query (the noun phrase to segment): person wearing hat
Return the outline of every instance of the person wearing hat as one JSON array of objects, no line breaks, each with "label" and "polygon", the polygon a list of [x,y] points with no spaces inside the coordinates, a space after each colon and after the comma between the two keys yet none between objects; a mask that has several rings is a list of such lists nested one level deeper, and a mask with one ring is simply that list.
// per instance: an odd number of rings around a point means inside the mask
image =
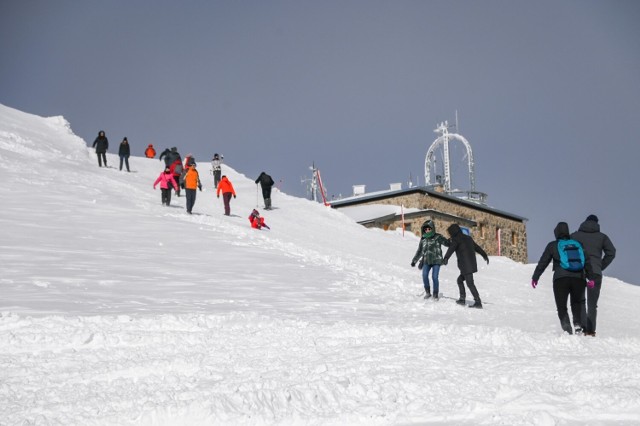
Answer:
[{"label": "person wearing hat", "polygon": [[274,185],[274,181],[270,175],[263,171],[255,181],[256,184],[260,184],[262,191],[263,198],[266,210],[271,210],[272,206],[271,205],[271,196],[272,186]]},{"label": "person wearing hat", "polygon": [[92,146],[95,148],[95,152],[98,158],[99,167],[102,167],[102,162],[104,162],[104,167],[107,167],[106,153],[108,149],[108,140],[106,136],[105,131],[101,130],[99,133]]},{"label": "person wearing hat", "polygon": [[185,175],[184,180],[186,200],[186,209],[188,214],[192,214],[192,210],[195,203],[196,197],[196,189],[202,190],[202,186],[199,179],[199,175],[196,169],[196,163],[193,163],[188,169]]},{"label": "person wearing hat", "polygon": [[603,272],[611,263],[614,259],[617,251],[608,236],[600,231],[600,226],[596,215],[591,214],[587,218],[580,226],[578,230],[571,235],[571,238],[581,243],[586,255],[589,259],[593,271],[594,279],[593,277],[594,285],[587,288],[586,319],[586,329],[583,334],[596,337],[597,305],[601,289]]},{"label": "person wearing hat", "polygon": [[130,145],[129,145],[127,137],[124,137],[124,138],[119,147],[119,152],[118,152],[120,160],[119,166],[119,170],[122,171],[123,163],[123,161],[126,165],[127,172],[130,172],[129,164],[128,159],[130,155]]},{"label": "person wearing hat", "polygon": [[158,183],[160,183],[161,193],[161,200],[163,205],[169,206],[171,199],[171,189],[170,185],[172,185],[174,189],[177,189],[177,184],[174,179],[169,167],[165,167],[164,171],[162,172],[156,180],[153,185],[154,191]]},{"label": "person wearing hat", "polygon": [[214,186],[216,189],[221,179],[221,166],[223,162],[224,157],[220,155],[217,153],[215,153],[212,159],[211,163],[212,169],[212,173],[214,177]]},{"label": "person wearing hat", "polygon": [[418,267],[422,272],[422,276],[425,293],[424,299],[428,299],[432,297],[429,273],[431,271],[433,282],[433,296],[434,300],[439,300],[439,274],[440,268],[443,262],[443,258],[441,246],[449,247],[449,240],[442,235],[436,232],[435,223],[430,218],[421,225],[421,238],[416,252],[411,262],[413,268],[418,261]]}]

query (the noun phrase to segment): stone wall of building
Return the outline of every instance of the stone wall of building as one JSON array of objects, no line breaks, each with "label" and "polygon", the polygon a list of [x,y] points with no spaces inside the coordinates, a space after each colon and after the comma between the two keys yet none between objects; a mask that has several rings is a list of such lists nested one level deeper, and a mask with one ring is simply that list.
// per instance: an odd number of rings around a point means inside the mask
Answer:
[{"label": "stone wall of building", "polygon": [[[361,204],[377,204],[403,205],[407,208],[432,209],[475,222],[476,225],[455,220],[446,216],[436,214],[405,220],[405,224],[414,234],[419,235],[421,224],[428,218],[433,219],[438,232],[448,237],[446,230],[451,223],[457,223],[462,227],[470,228],[471,234],[476,242],[490,255],[498,255],[500,245],[500,254],[521,263],[528,263],[526,224],[520,221],[437,197],[421,193],[410,194],[367,202]],[[401,220],[384,225],[385,229],[393,230],[402,226]]]}]

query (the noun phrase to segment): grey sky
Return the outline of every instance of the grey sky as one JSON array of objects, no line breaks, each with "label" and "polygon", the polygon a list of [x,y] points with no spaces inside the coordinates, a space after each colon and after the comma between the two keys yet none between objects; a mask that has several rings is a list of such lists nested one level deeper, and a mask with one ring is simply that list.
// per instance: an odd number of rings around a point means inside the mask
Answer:
[{"label": "grey sky", "polygon": [[[633,219],[640,206],[637,198],[640,108],[640,1],[625,1],[65,1],[4,0],[0,2],[0,103],[41,116],[62,115],[70,121],[74,132],[90,143],[103,128],[115,149],[125,135],[138,156],[150,142],[160,149],[176,145],[182,154],[193,153],[200,162],[209,161],[214,152],[222,153],[232,167],[254,179],[263,169],[272,175],[286,193],[305,196],[305,187],[300,183],[313,161],[320,169],[330,195],[350,195],[352,184],[366,184],[368,191],[386,189],[391,182],[407,182],[410,174],[422,185],[425,152],[437,135],[432,131],[441,120],[453,121],[458,110],[460,130],[474,148],[477,189],[489,194],[489,205],[528,218],[529,259],[536,262],[558,221],[568,221],[573,231],[591,212],[599,215],[601,226],[618,248],[618,257],[607,272],[628,282],[640,283],[634,270],[639,232]],[[453,147],[453,157],[461,160],[461,147]],[[454,178],[463,182],[462,166]]]}]

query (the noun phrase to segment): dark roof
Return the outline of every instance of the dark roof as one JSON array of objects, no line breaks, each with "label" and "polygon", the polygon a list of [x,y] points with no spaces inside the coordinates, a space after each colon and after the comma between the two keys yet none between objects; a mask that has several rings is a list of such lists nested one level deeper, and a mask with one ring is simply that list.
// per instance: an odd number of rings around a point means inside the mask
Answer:
[{"label": "dark roof", "polygon": [[381,191],[350,197],[344,199],[331,201],[330,205],[334,208],[338,208],[358,205],[368,202],[385,199],[394,198],[398,196],[416,193],[421,193],[430,196],[466,206],[470,208],[486,212],[506,218],[523,222],[529,219],[481,204],[469,201],[432,190],[428,187],[422,186],[405,189]]}]

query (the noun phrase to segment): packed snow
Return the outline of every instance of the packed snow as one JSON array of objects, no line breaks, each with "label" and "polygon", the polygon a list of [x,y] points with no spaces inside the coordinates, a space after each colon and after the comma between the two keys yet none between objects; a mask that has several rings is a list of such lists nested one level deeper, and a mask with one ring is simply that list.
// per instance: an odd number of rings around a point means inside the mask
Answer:
[{"label": "packed snow", "polygon": [[[413,235],[364,228],[339,211],[279,192],[273,194],[274,211],[264,211],[254,180],[262,170],[235,171],[231,157],[223,168],[239,195],[231,203],[231,216],[224,216],[221,199],[216,198],[208,158],[196,158],[204,190],[198,193],[193,215],[185,214],[185,197],[173,197],[171,207],[161,206],[160,191],[151,188],[163,165],[158,159],[130,158],[132,173],[118,170],[117,146],[124,136],[106,132],[110,143],[109,168],[99,168],[90,142],[76,137],[63,117],[42,118],[0,105],[1,228],[0,256],[0,425],[211,425],[474,424],[638,424],[640,420],[640,322],[637,315],[640,288],[606,276],[603,282],[597,338],[566,335],[560,327],[553,302],[550,267],[535,290],[529,286],[534,265],[522,265],[502,257],[491,257],[489,266],[480,259],[476,282],[484,303],[483,311],[458,306],[455,259],[441,270],[441,301],[423,300],[421,274],[409,265],[419,240]],[[247,216],[257,204],[271,230],[251,229]],[[278,176],[267,163],[263,171]],[[149,141],[131,141],[141,147]],[[211,146],[212,153],[225,147]]]}]

